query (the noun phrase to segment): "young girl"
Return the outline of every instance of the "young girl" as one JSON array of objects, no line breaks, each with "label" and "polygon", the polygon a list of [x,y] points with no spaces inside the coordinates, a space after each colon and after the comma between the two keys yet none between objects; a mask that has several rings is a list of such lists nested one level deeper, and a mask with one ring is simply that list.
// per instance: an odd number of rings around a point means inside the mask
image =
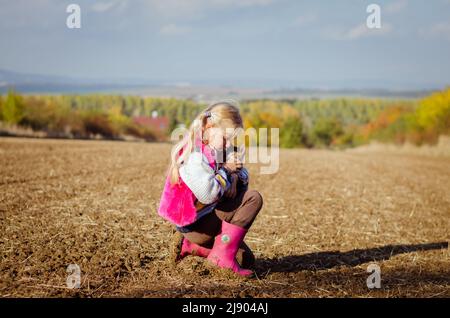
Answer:
[{"label": "young girl", "polygon": [[238,108],[229,102],[220,102],[211,105],[194,120],[186,136],[172,148],[171,163],[159,206],[158,213],[167,220],[176,225],[177,233],[174,238],[173,260],[177,261],[189,255],[205,257],[209,263],[232,271],[243,276],[249,276],[253,274],[252,270],[240,268],[246,264],[250,265],[254,259],[253,254],[243,241],[248,230],[262,207],[262,197],[257,191],[248,189],[248,172],[232,153],[224,164],[223,155],[231,146],[231,142],[234,134],[229,132],[244,128]]}]

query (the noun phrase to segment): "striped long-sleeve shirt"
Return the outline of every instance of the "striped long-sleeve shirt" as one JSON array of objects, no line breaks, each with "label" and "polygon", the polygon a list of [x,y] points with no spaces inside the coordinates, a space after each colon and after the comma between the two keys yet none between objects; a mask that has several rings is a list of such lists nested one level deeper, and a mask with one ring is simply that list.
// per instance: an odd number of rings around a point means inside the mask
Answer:
[{"label": "striped long-sleeve shirt", "polygon": [[[217,169],[213,169],[209,164],[207,158],[202,154],[198,152],[194,152],[189,157],[187,161],[183,163],[179,170],[181,179],[190,189],[197,199],[196,206],[198,208],[197,215],[197,219],[198,219],[211,212],[215,207],[225,191],[231,186],[231,180],[225,169],[221,168]],[[242,185],[247,186],[249,177],[248,172],[244,167],[236,173]],[[183,232],[188,231],[188,227],[179,228],[177,229]]]},{"label": "striped long-sleeve shirt", "polygon": [[205,204],[210,204],[216,201],[227,190],[230,185],[228,177],[224,169],[214,169],[210,166],[206,157],[201,152],[193,152],[185,163],[181,166],[179,170],[181,178],[184,182],[191,190],[200,203]]}]

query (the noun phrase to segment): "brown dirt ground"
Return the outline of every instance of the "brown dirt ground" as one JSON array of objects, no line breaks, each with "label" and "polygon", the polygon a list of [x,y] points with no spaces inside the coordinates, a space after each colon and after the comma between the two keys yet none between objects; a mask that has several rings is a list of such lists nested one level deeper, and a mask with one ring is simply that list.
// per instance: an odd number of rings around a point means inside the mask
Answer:
[{"label": "brown dirt ground", "polygon": [[[314,150],[281,150],[280,171],[274,175],[259,175],[257,166],[250,165],[251,187],[260,191],[264,198],[264,206],[246,240],[257,256],[257,278],[248,280],[222,276],[209,270],[199,258],[190,257],[173,269],[167,262],[171,226],[157,215],[156,210],[162,187],[170,148],[169,144],[156,144],[98,141],[73,141],[0,138],[0,297],[26,296],[41,297],[79,296],[84,297],[118,296],[147,297],[223,296],[235,297],[450,297],[450,260],[448,246],[450,223],[450,159],[378,152],[338,152]],[[367,289],[367,265],[377,263],[381,267],[382,289]],[[81,269],[81,289],[66,288],[67,265],[77,263]]]}]

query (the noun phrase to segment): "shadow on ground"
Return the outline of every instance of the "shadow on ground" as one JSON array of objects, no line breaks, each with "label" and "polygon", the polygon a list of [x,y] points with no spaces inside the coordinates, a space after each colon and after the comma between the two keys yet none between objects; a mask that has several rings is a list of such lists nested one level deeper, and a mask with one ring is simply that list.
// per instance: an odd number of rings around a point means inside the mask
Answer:
[{"label": "shadow on ground", "polygon": [[[256,259],[256,265],[257,279],[244,280],[224,278],[210,274],[201,276],[194,274],[194,280],[175,286],[156,286],[152,288],[136,288],[129,292],[122,294],[128,297],[241,297],[345,297],[353,296],[390,297],[396,296],[411,297],[448,297],[448,287],[450,283],[448,269],[442,268],[425,269],[415,265],[384,269],[382,277],[382,285],[381,289],[372,290],[367,288],[366,281],[368,275],[366,271],[359,269],[355,271],[354,267],[366,263],[387,260],[396,255],[431,250],[440,250],[448,248],[448,242],[438,242],[436,243],[405,245],[389,245],[377,248],[359,249],[345,252],[333,251],[323,252],[269,259]],[[335,271],[327,270],[343,266]],[[429,287],[424,292],[424,286]]]},{"label": "shadow on ground", "polygon": [[396,255],[420,251],[448,249],[448,242],[438,242],[436,243],[404,245],[389,245],[376,248],[362,249],[358,249],[345,252],[335,251],[331,251],[281,257],[282,258],[262,259],[258,259],[255,267],[257,272],[262,276],[270,272],[296,272],[304,270],[321,270],[330,269],[339,266],[357,266],[366,263],[387,260]]}]

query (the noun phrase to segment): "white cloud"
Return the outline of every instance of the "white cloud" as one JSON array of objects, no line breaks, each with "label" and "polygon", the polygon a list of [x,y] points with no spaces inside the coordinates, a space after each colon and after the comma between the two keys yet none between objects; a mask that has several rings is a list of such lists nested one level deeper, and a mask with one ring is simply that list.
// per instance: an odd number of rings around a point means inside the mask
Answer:
[{"label": "white cloud", "polygon": [[323,30],[322,34],[326,37],[336,40],[357,40],[363,38],[371,37],[376,36],[382,36],[391,33],[393,28],[391,24],[384,23],[380,29],[372,29],[368,28],[364,22],[363,24],[358,25],[349,29],[335,28],[331,28]]},{"label": "white cloud", "polygon": [[128,0],[114,0],[110,1],[106,1],[96,2],[96,3],[92,5],[91,9],[95,12],[101,13],[106,12],[112,10],[121,10],[125,8],[128,4]]},{"label": "white cloud", "polygon": [[97,2],[99,3],[95,3],[92,7],[92,10],[96,12],[105,12],[109,10],[113,7],[114,7],[115,3],[113,2]]},{"label": "white cloud", "polygon": [[450,22],[442,22],[432,25],[431,27],[427,28],[420,29],[419,32],[420,35],[426,38],[440,38],[448,40],[450,40]]},{"label": "white cloud", "polygon": [[169,24],[161,27],[160,32],[161,34],[166,35],[171,35],[169,36],[178,35],[182,35],[190,32],[191,30],[191,28],[186,26],[179,26],[175,24]]},{"label": "white cloud", "polygon": [[265,6],[270,4],[274,1],[270,0],[236,0],[232,1],[226,1],[229,2],[236,4],[234,5],[243,6]]},{"label": "white cloud", "polygon": [[408,5],[408,0],[395,0],[397,1],[393,1],[386,6],[385,10],[387,13],[391,13],[391,14],[400,12],[404,10]]},{"label": "white cloud", "polygon": [[272,3],[274,0],[188,0],[141,0],[141,2],[147,6],[148,10],[155,12],[160,16],[168,18],[180,17],[187,18],[193,18],[201,16],[212,10],[221,10],[231,8],[238,8],[262,6],[266,6]]},{"label": "white cloud", "polygon": [[363,23],[349,30],[346,35],[348,39],[355,39],[372,36],[376,36],[385,35],[391,32],[392,31],[392,27],[391,25],[386,23],[379,29],[374,29],[368,28],[366,24]]},{"label": "white cloud", "polygon": [[292,24],[293,26],[302,27],[308,25],[309,25],[317,20],[317,16],[315,14],[309,13],[297,17]]}]

